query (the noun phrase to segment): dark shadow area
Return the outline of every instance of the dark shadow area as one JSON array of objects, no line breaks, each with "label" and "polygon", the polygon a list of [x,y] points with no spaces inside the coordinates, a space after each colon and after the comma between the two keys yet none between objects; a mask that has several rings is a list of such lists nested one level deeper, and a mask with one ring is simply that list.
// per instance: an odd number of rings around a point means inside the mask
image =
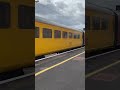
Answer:
[{"label": "dark shadow area", "polygon": [[98,0],[86,0],[85,23],[86,23],[85,30],[86,30],[85,32],[86,50],[85,48],[86,54],[86,90],[118,90],[120,89],[119,82],[120,84],[119,78],[120,80],[120,66],[119,68],[120,62],[120,1],[118,0],[113,1],[105,0],[104,1]]}]

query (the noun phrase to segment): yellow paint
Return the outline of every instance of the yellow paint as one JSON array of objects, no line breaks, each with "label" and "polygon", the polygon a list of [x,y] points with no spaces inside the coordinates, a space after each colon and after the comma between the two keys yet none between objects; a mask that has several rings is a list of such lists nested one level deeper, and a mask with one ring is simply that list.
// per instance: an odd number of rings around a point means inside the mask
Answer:
[{"label": "yellow paint", "polygon": [[120,59],[119,61],[113,63],[100,69],[86,75],[85,78],[88,78],[96,74],[109,68],[120,63]]},{"label": "yellow paint", "polygon": [[25,67],[29,65],[34,64],[34,47],[33,49],[34,45],[34,30],[32,29],[20,29],[18,26],[18,9],[19,5],[23,5],[32,6],[34,7],[34,2],[33,2],[30,0],[0,0],[0,2],[5,2],[10,3],[10,9],[11,17],[10,22],[11,20],[10,27],[6,28],[0,28],[0,73],[9,71],[10,70],[14,70],[20,68]]},{"label": "yellow paint", "polygon": [[[52,25],[43,23],[41,22],[37,22],[36,20],[35,25],[35,26],[40,28],[40,38],[35,38],[35,56],[38,56],[46,54],[51,53],[58,51],[67,49],[80,46],[82,45],[82,32],[74,30],[70,29],[72,30],[64,28],[57,26]],[[52,37],[54,37],[54,30],[58,30],[70,32],[77,34],[80,34],[80,39],[72,39],[66,38],[68,39],[59,38],[61,39],[51,38],[42,38],[42,30],[43,28],[47,28],[52,29]]]},{"label": "yellow paint", "polygon": [[84,53],[86,52],[82,52],[82,53],[76,55],[70,58],[63,61],[59,63],[49,67],[43,70],[36,73],[35,76],[37,76],[45,72],[58,66],[65,63],[66,62],[67,62],[78,56],[79,56]]}]

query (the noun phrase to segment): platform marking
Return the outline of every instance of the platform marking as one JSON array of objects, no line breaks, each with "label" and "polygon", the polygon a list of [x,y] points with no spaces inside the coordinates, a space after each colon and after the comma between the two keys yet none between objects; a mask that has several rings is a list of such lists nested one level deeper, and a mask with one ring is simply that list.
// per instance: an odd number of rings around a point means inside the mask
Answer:
[{"label": "platform marking", "polygon": [[67,62],[78,56],[79,56],[85,53],[85,51],[81,53],[74,56],[63,61],[59,63],[49,67],[43,70],[36,73],[35,72],[35,76],[37,76],[45,72],[58,66],[65,63],[66,62]]},{"label": "platform marking", "polygon": [[98,73],[107,69],[120,63],[120,59],[119,61],[113,63],[102,68],[92,72],[92,73],[87,74],[85,77],[86,78],[88,78]]}]

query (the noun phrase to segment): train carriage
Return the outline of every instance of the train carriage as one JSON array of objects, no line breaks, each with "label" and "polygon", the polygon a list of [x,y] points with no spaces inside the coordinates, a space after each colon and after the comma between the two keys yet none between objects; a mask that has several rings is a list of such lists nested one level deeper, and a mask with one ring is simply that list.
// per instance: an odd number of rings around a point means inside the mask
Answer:
[{"label": "train carriage", "polygon": [[49,20],[44,19],[40,17],[36,16],[35,19],[35,28],[36,26],[35,33],[35,55],[36,57],[39,56],[51,53],[58,52],[60,51],[69,49],[82,46],[83,42],[83,38],[82,34],[83,35],[82,31],[81,31],[74,29],[68,27],[63,25],[58,24]]},{"label": "train carriage", "polygon": [[[13,71],[18,69],[22,69],[24,67],[28,67],[26,66],[32,65],[34,64],[34,33],[34,13],[34,2],[31,0],[0,0],[0,42],[0,76],[1,74],[1,73],[6,72]],[[33,44],[31,44],[32,42]]]},{"label": "train carriage", "polygon": [[111,10],[104,8],[99,7],[94,5],[86,5],[86,17],[85,15],[86,21],[85,20],[86,24],[86,30],[85,28],[86,32],[86,53],[90,53],[91,51],[95,51],[100,50],[111,47],[113,47],[115,43],[115,39],[114,26],[115,21],[114,12],[111,11]]}]

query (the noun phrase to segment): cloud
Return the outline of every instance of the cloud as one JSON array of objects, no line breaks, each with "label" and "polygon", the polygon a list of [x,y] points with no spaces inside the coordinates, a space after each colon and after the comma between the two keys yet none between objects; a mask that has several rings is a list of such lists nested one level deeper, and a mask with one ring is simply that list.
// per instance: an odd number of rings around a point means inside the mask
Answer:
[{"label": "cloud", "polygon": [[115,10],[116,9],[116,5],[120,5],[120,0],[86,0],[87,3],[97,4],[96,5],[105,7]]},{"label": "cloud", "polygon": [[38,15],[44,18],[50,19],[59,23],[62,24],[72,27],[80,29],[83,29],[84,28],[85,18],[84,20],[85,16],[85,6],[84,2],[86,1],[83,0],[40,0],[40,2],[38,3],[36,3],[35,7],[35,11],[36,15]]}]

